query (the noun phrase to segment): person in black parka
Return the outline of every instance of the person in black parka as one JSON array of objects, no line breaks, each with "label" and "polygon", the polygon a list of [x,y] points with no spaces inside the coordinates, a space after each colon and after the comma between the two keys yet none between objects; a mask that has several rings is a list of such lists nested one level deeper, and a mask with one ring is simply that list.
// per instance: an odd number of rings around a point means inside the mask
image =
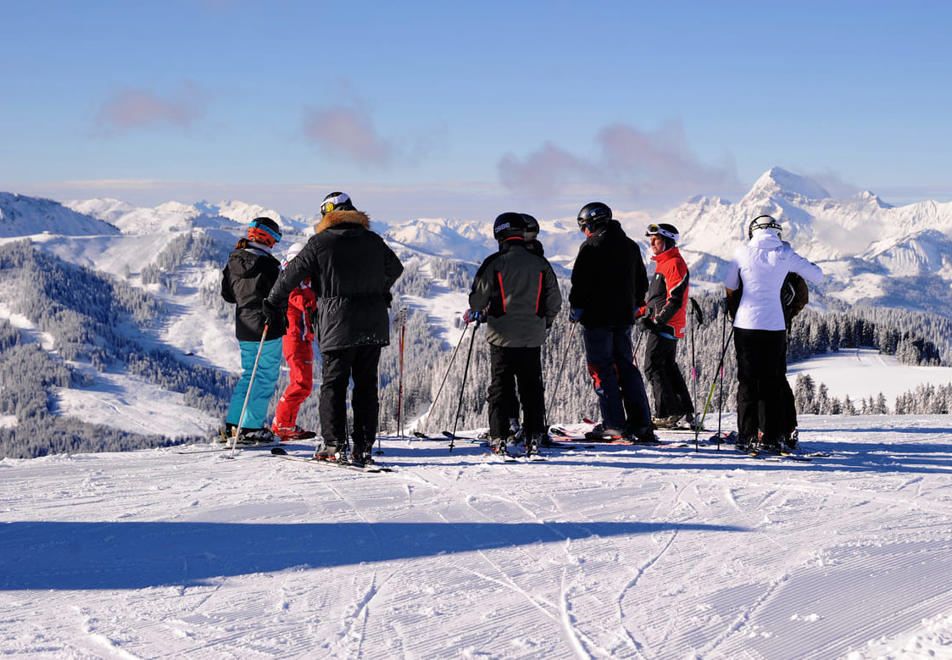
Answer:
[{"label": "person in black parka", "polygon": [[638,309],[644,306],[648,283],[643,259],[638,245],[628,237],[608,206],[600,202],[592,202],[581,208],[577,219],[580,230],[585,233],[586,239],[579,249],[572,272],[569,299],[571,321],[581,323],[588,368],[598,400],[603,422],[592,431],[593,435],[615,437],[632,437],[647,442],[655,439],[642,375],[634,363],[631,333]]},{"label": "person in black parka", "polygon": [[[349,196],[339,191],[326,196],[321,207],[322,218],[305,247],[280,275],[265,302],[270,314],[280,319],[290,293],[301,281],[309,277],[316,297],[315,333],[322,359],[322,382],[319,401],[323,446],[315,453],[318,459],[345,460],[361,464],[372,461],[371,452],[376,435],[378,420],[377,371],[381,347],[389,344],[390,323],[388,309],[391,298],[390,290],[403,271],[400,260],[378,234],[370,230],[370,220],[366,214],[355,209]],[[346,456],[347,438],[346,398],[348,383],[353,378],[352,408],[354,420],[352,453]]]}]

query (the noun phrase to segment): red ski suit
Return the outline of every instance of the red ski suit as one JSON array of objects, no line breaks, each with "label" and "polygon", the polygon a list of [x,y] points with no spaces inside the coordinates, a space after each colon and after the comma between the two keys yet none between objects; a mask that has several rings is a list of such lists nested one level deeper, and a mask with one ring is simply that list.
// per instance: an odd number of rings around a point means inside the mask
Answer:
[{"label": "red ski suit", "polygon": [[282,395],[276,409],[273,426],[277,432],[295,429],[297,416],[301,405],[311,393],[313,385],[313,349],[312,344],[314,337],[310,314],[316,309],[316,297],[310,286],[310,280],[306,280],[289,294],[287,315],[288,319],[288,328],[283,340],[283,353],[290,369],[290,383]]}]

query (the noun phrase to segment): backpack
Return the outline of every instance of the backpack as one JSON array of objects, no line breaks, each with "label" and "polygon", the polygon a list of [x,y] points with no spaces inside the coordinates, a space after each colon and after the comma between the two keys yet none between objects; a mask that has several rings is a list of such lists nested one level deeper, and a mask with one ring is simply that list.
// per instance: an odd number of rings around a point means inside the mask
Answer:
[{"label": "backpack", "polygon": [[789,272],[786,277],[782,285],[780,295],[785,321],[789,328],[792,320],[806,305],[809,301],[809,290],[806,282],[801,276],[793,272]]}]

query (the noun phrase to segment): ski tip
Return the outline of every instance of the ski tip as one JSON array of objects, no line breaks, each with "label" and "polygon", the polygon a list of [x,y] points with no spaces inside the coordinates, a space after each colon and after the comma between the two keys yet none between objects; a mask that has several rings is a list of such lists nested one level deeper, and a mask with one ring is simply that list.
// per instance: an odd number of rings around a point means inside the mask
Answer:
[{"label": "ski tip", "polygon": [[272,455],[287,455],[287,451],[281,447],[275,447],[270,450],[270,451]]}]

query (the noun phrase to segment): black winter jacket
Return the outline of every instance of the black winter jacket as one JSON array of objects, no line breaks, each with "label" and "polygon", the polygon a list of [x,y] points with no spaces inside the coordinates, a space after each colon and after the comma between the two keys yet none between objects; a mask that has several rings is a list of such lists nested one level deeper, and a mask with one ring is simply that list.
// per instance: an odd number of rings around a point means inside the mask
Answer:
[{"label": "black winter jacket", "polygon": [[345,210],[329,212],[316,228],[316,233],[297,256],[289,262],[268,296],[270,302],[278,306],[286,305],[289,294],[303,279],[310,278],[317,302],[315,332],[321,352],[370,345],[389,345],[389,319],[388,308],[391,298],[390,289],[403,271],[402,263],[380,236],[369,229],[369,219],[363,212]]},{"label": "black winter jacket", "polygon": [[500,245],[500,250],[484,260],[474,279],[469,297],[470,309],[485,310],[488,316],[487,340],[491,344],[504,347],[540,347],[546,339],[546,331],[561,308],[562,300],[556,277],[549,263],[544,257],[530,252],[524,241],[513,239]]},{"label": "black winter jacket", "polygon": [[629,326],[634,324],[636,310],[644,305],[648,284],[645,266],[639,246],[627,236],[618,221],[612,220],[592,233],[580,247],[572,272],[569,302],[571,308],[584,310],[580,322],[587,327]]},{"label": "black winter jacket", "polygon": [[[260,341],[267,320],[262,308],[262,304],[278,277],[280,270],[280,262],[265,249],[249,242],[246,247],[236,249],[232,252],[222,273],[221,294],[226,301],[236,305],[236,336],[239,341]],[[269,326],[266,340],[278,339],[285,334],[284,325],[277,327]]]}]

